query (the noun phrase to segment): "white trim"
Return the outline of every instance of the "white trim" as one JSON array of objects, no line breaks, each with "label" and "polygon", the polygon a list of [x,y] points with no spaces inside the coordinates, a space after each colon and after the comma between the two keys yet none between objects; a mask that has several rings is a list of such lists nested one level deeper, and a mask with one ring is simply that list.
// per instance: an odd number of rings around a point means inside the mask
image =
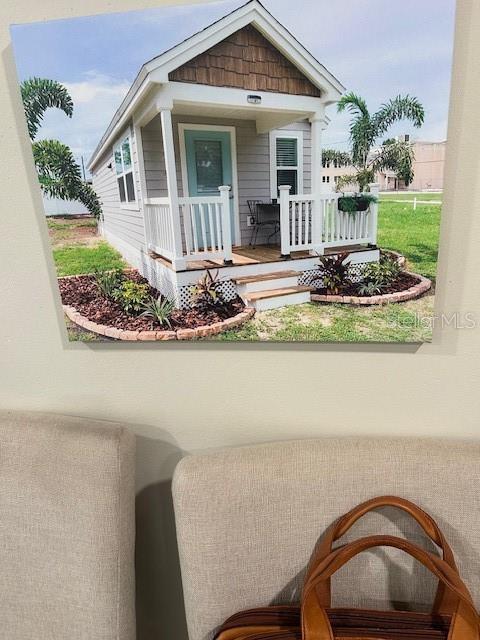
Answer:
[{"label": "white trim", "polygon": [[[254,275],[258,276],[274,272],[285,271],[286,263],[283,259],[278,261],[269,263],[260,263],[230,266],[220,268],[219,272],[221,280],[236,277],[252,276]],[[178,286],[187,286],[195,283],[206,273],[206,269],[190,269],[188,270],[175,272],[171,270],[175,275]],[[299,259],[294,257],[287,262],[289,270],[304,272],[318,268],[318,256],[311,256]],[[379,249],[373,249],[366,251],[352,252],[349,256],[348,260],[353,264],[378,261],[379,257]]]},{"label": "white trim", "polygon": [[304,186],[304,138],[303,131],[275,130],[270,133],[270,183],[271,199],[279,199],[278,189],[277,178],[277,173],[279,169],[276,162],[276,152],[277,154],[276,142],[278,138],[297,139],[297,161],[298,163],[296,167],[282,167],[282,169],[289,170],[297,170],[297,195],[303,194]]},{"label": "white trim", "polygon": [[234,206],[234,237],[235,235],[234,245],[240,245],[241,241],[239,203],[239,189],[238,176],[237,155],[236,128],[232,126],[197,124],[192,124],[183,122],[178,124],[182,182],[182,192],[184,197],[190,197],[188,186],[188,174],[185,139],[185,130],[214,131],[226,132],[230,133],[231,147],[232,183]]},{"label": "white trim", "polygon": [[144,231],[145,247],[148,247],[147,226],[145,218],[145,207],[148,193],[147,189],[143,147],[142,129],[138,124],[134,123],[133,126],[133,136],[135,144],[137,160],[137,166],[136,168],[138,172],[140,197],[139,199],[140,203],[140,209],[142,216]]},{"label": "white trim", "polygon": [[299,118],[313,117],[318,113],[323,111],[324,107],[321,98],[264,91],[254,91],[255,95],[261,96],[260,104],[249,104],[247,98],[253,91],[239,88],[221,87],[200,84],[176,82],[171,81],[168,85],[163,86],[158,93],[157,100],[159,105],[165,103],[169,105],[178,103],[187,104],[203,105],[216,108],[223,107],[241,109],[252,114],[252,120],[259,113],[276,111],[280,115],[286,112],[297,114]]},{"label": "white trim", "polygon": [[[128,126],[116,140],[112,147],[113,169],[118,194],[119,198],[120,208],[125,210],[140,211],[136,182],[136,164],[133,151],[133,144],[134,132],[131,126]],[[123,153],[122,146],[126,139],[128,139],[130,153],[131,167],[130,171],[125,172],[123,165]],[[134,194],[134,201],[128,201],[128,191],[125,177],[128,173],[132,173],[132,178]],[[123,170],[121,174],[117,173],[115,153],[118,148],[120,150]],[[120,175],[123,179],[126,200],[123,203],[120,197],[120,192],[118,182]],[[138,153],[136,153],[137,157],[138,162]]]},{"label": "white trim", "polygon": [[285,27],[257,1],[253,0],[219,20],[205,29],[146,64],[147,71],[153,74],[152,78],[159,82],[167,82],[169,73],[212,47],[245,26],[251,24],[256,28],[315,85],[325,92],[327,99],[334,101],[338,100],[345,88],[319,61],[315,59]]},{"label": "white trim", "polygon": [[314,84],[325,92],[320,101],[324,104],[330,104],[337,101],[345,90],[343,85],[295,39],[293,35],[256,0],[248,3],[161,55],[151,60],[143,66],[124,100],[117,111],[88,163],[89,170],[93,169],[120,127],[124,126],[136,107],[146,95],[154,83],[168,83],[168,73],[194,57],[207,50],[236,31],[249,24],[254,26]]}]

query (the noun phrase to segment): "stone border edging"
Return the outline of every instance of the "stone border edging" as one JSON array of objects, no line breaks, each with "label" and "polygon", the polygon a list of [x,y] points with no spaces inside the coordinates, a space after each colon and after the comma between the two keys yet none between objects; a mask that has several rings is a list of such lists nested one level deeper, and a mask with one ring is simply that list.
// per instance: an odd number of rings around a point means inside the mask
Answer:
[{"label": "stone border edging", "polygon": [[357,305],[355,306],[366,305],[382,305],[392,303],[404,302],[419,297],[431,289],[432,283],[430,280],[420,275],[406,271],[407,274],[420,280],[417,284],[404,291],[393,293],[368,297],[352,296],[311,294],[311,301],[318,302],[344,304]]},{"label": "stone border edging", "polygon": [[238,314],[221,322],[203,326],[192,329],[180,329],[173,331],[136,331],[119,329],[95,323],[79,313],[74,307],[63,305],[63,309],[68,318],[77,325],[91,332],[121,341],[145,342],[178,340],[183,341],[212,336],[217,335],[227,330],[240,326],[253,317],[255,313],[255,309],[248,307]]}]

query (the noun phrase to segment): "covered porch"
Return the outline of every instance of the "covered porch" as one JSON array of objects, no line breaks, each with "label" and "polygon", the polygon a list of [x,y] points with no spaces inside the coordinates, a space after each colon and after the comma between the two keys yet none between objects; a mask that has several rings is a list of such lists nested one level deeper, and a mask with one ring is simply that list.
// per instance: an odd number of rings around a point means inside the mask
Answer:
[{"label": "covered porch", "polygon": [[[220,269],[228,267],[244,267],[254,265],[266,265],[283,262],[286,260],[294,261],[311,260],[312,256],[312,251],[308,250],[296,251],[292,252],[288,258],[283,257],[281,251],[281,246],[276,244],[271,244],[267,245],[258,245],[254,247],[250,245],[244,246],[237,246],[232,248],[232,258],[230,263],[226,263],[223,259],[211,258],[187,262],[186,271],[202,271],[210,269]],[[325,249],[324,255],[333,255],[344,252],[348,252],[354,254],[359,254],[372,251],[370,247],[358,244],[345,246],[331,247]],[[160,256],[156,256],[156,260],[160,261],[166,267],[173,269],[171,261]],[[283,267],[287,268],[288,264]]]},{"label": "covered porch", "polygon": [[[308,255],[321,254],[333,248],[376,244],[377,208],[374,204],[366,211],[351,215],[338,210],[338,194],[322,192],[322,132],[329,122],[317,98],[269,93],[246,96],[244,91],[171,82],[160,91],[134,122],[141,185],[144,196],[142,204],[148,252],[169,262],[175,271],[189,270],[199,264],[234,265],[256,260],[260,247],[248,247],[253,230],[248,202],[257,200],[266,204],[277,203],[279,233],[271,239],[273,245],[268,247],[269,261],[285,260],[297,254]],[[292,184],[279,184],[271,189],[271,175],[277,168],[272,161],[271,132],[282,132],[284,128],[307,132],[309,145],[299,146],[298,153],[302,154],[302,172],[292,192]],[[198,141],[202,141],[207,157],[193,155]],[[213,163],[223,153],[223,165],[216,168]],[[288,175],[288,166],[278,176]],[[378,192],[378,185],[372,185],[372,193]],[[264,245],[267,238],[261,238],[259,244]]]}]

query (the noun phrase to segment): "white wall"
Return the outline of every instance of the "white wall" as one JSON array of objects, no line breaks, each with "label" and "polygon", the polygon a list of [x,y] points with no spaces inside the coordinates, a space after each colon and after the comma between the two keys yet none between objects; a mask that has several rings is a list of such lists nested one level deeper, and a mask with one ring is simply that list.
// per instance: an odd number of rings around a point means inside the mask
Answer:
[{"label": "white wall", "polygon": [[[479,437],[480,422],[480,330],[444,329],[430,346],[330,345],[200,344],[167,345],[67,344],[61,318],[40,193],[38,189],[16,81],[7,25],[13,23],[159,5],[159,0],[86,0],[80,3],[69,0],[18,0],[0,4],[0,47],[2,51],[0,109],[2,116],[2,156],[9,159],[0,173],[2,201],[0,221],[0,353],[1,363],[0,404],[5,408],[61,412],[129,422],[139,436],[138,458],[139,640],[184,640],[178,572],[173,544],[174,534],[168,482],[177,461],[186,451],[269,440],[335,434],[369,434]],[[437,312],[480,314],[479,276],[480,270],[480,173],[478,111],[480,84],[477,61],[480,57],[480,3],[476,0],[459,0],[456,59],[454,68],[453,107],[450,130]]]},{"label": "white wall", "polygon": [[72,215],[88,214],[89,212],[87,208],[79,201],[70,201],[57,198],[51,198],[44,195],[43,198],[43,203],[45,215],[49,216]]}]

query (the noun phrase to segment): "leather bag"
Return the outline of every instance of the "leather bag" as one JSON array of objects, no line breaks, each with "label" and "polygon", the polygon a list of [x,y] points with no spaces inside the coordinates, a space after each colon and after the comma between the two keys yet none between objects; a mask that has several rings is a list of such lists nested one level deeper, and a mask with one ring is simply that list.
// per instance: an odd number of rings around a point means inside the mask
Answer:
[{"label": "leather bag", "polygon": [[[453,553],[438,525],[431,516],[409,501],[391,496],[384,496],[367,501],[356,507],[336,521],[328,530],[313,554],[306,575],[300,604],[267,607],[240,612],[231,617],[221,626],[216,635],[216,640],[480,640],[479,617],[468,589],[460,578]],[[331,608],[331,579],[337,571],[358,554],[376,547],[393,547],[401,550],[425,566],[438,580],[437,592],[431,613],[413,613],[409,611],[381,611],[361,609]],[[381,535],[366,537],[346,545],[333,549],[334,542],[346,533],[357,520],[370,511],[383,506],[397,507],[413,517],[432,541],[439,546],[442,552],[441,558],[399,537]]]}]

